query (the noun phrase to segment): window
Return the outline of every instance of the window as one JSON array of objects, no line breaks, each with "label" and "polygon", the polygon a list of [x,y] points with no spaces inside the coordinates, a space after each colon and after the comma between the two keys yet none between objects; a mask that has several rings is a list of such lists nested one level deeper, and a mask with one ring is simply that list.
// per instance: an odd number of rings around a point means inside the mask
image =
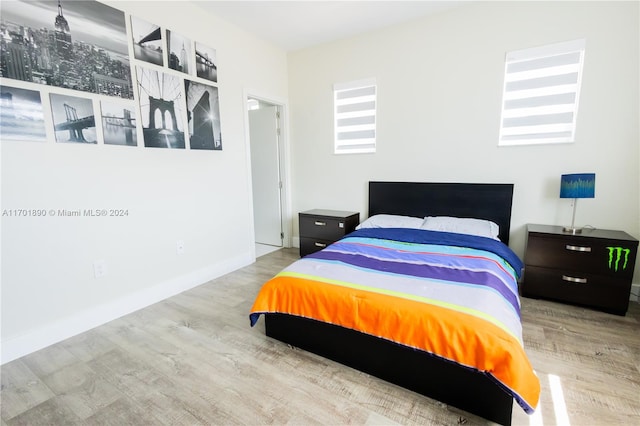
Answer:
[{"label": "window", "polygon": [[585,48],[585,39],[510,52],[506,55],[505,74],[499,145],[517,145],[573,142],[574,138]]},{"label": "window", "polygon": [[335,124],[334,153],[338,154],[349,153],[368,153],[375,152],[376,138],[376,84],[375,79],[358,81],[334,85],[334,120]]}]

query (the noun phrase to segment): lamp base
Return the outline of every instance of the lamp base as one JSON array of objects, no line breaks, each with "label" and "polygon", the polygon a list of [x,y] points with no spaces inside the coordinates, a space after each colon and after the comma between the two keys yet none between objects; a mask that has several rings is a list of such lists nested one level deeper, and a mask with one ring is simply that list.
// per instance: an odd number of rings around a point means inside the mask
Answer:
[{"label": "lamp base", "polygon": [[574,227],[568,227],[568,226],[563,228],[563,232],[566,233],[575,234],[573,235],[582,233],[583,228],[581,226],[580,228]]}]

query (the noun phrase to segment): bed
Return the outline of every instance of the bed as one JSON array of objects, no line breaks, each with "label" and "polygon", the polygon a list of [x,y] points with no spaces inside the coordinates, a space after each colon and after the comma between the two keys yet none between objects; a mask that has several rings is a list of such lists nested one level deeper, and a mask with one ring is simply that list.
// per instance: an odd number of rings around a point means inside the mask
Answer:
[{"label": "bed", "polygon": [[[439,226],[414,225],[385,227],[365,226],[322,250],[297,261],[263,285],[249,314],[252,326],[264,314],[266,334],[281,341],[323,356],[500,424],[511,424],[513,400],[528,413],[532,413],[538,402],[540,385],[523,349],[516,282],[523,265],[508,247],[513,184],[369,182],[369,221],[389,217],[431,218]],[[443,217],[468,218],[498,225],[491,236],[465,235],[438,224]]]}]

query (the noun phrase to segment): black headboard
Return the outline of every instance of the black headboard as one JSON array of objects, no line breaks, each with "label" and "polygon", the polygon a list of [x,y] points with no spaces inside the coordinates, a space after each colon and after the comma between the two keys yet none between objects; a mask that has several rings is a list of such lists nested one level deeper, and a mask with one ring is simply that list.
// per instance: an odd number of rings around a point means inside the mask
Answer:
[{"label": "black headboard", "polygon": [[498,224],[500,230],[499,237],[505,244],[509,244],[509,238],[513,189],[513,184],[455,183],[392,182],[378,182],[370,181],[369,186],[369,217],[378,214],[393,214],[419,217],[432,216],[448,216],[485,219],[490,220]]}]

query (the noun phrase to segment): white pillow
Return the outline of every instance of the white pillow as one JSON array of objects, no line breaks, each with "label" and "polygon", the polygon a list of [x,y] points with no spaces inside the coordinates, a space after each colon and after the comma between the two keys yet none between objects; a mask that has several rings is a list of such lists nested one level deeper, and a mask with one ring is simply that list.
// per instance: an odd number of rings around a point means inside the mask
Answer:
[{"label": "white pillow", "polygon": [[427,230],[447,232],[466,234],[480,236],[498,240],[499,229],[498,225],[493,222],[488,220],[468,218],[461,218],[445,216],[439,216],[433,217],[429,216],[424,219],[422,228]]},{"label": "white pillow", "polygon": [[368,218],[357,226],[356,229],[377,228],[409,228],[420,229],[424,221],[424,218],[420,218],[407,216],[380,214]]}]

